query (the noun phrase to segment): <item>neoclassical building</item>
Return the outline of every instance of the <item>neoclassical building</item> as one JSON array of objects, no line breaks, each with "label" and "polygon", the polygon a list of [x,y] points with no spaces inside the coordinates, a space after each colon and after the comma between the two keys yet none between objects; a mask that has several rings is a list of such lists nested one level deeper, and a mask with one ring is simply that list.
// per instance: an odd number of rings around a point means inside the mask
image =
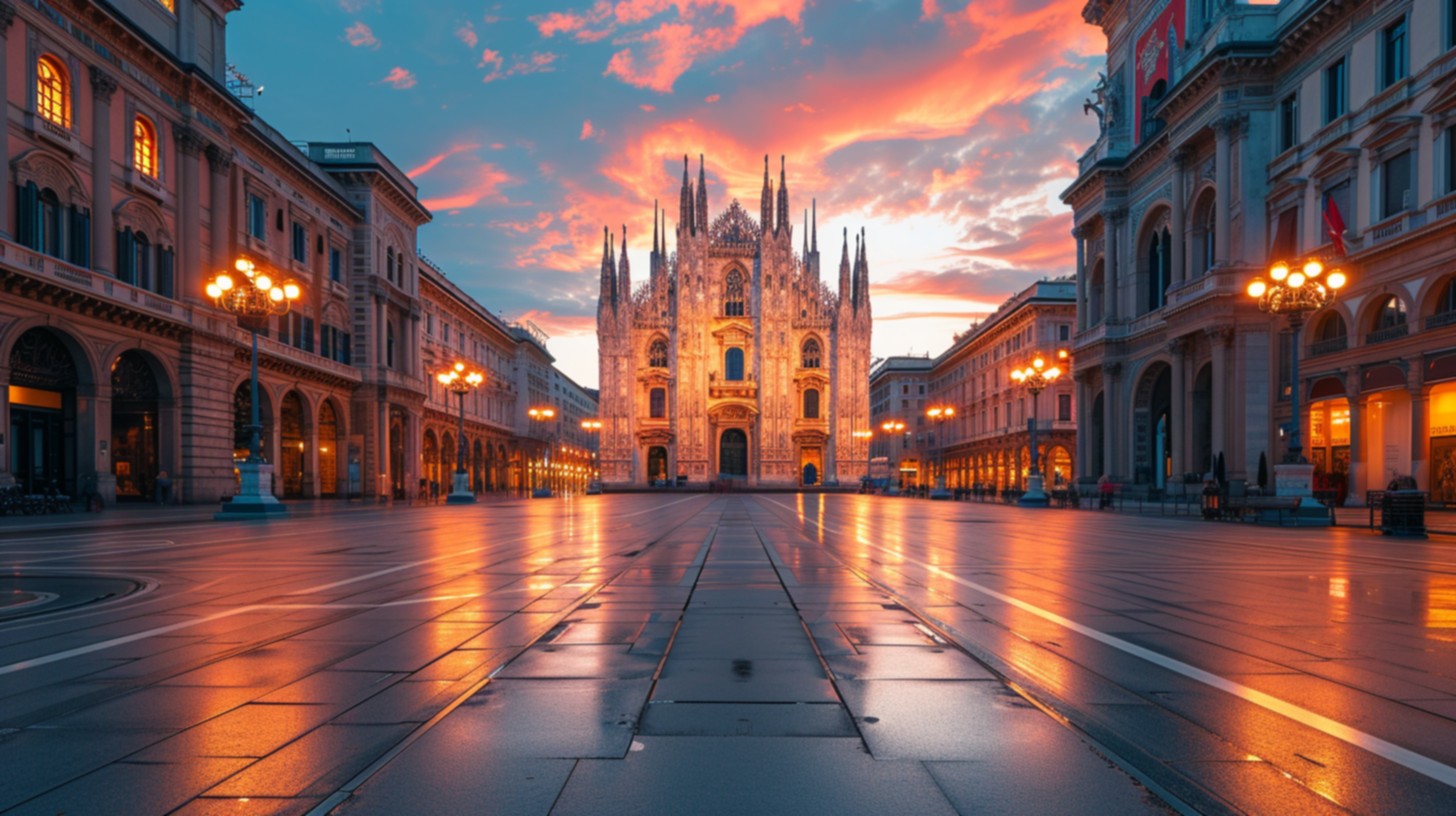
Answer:
[{"label": "neoclassical building", "polygon": [[685,157],[674,253],[667,252],[665,214],[659,231],[656,214],[647,282],[633,291],[624,226],[619,258],[613,237],[604,230],[598,321],[601,420],[600,465],[603,481],[610,485],[644,485],[660,480],[701,484],[728,478],[754,487],[856,482],[866,469],[868,452],[871,315],[867,257],[863,236],[857,236],[852,256],[845,231],[835,293],[821,281],[816,219],[806,212],[801,252],[795,253],[784,167],[775,192],[766,158],[758,222],[736,200],[710,221],[703,161],[694,187]]},{"label": "neoclassical building", "polygon": [[[1411,475],[1436,497],[1456,500],[1456,274],[1456,9],[1451,2],[1294,0],[1273,5],[1217,4],[1179,0],[1090,0],[1082,14],[1108,36],[1107,71],[1092,107],[1102,122],[1102,134],[1081,159],[1079,176],[1062,198],[1074,208],[1078,258],[1076,358],[1080,474],[1158,486],[1184,472],[1202,472],[1222,452],[1229,477],[1254,481],[1261,453],[1272,466],[1285,452],[1295,390],[1299,393],[1305,453],[1316,466],[1316,480],[1356,501],[1397,475]],[[1312,256],[1343,264],[1352,283],[1330,307],[1310,316],[1296,337],[1281,319],[1260,313],[1243,288],[1274,261]],[[1299,380],[1293,382],[1290,351],[1300,348]]]}]

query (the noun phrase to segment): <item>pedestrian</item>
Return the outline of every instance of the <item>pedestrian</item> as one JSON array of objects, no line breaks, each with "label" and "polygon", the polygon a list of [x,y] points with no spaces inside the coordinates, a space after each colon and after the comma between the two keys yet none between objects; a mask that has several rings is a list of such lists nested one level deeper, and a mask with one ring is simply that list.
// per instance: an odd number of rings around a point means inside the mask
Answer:
[{"label": "pedestrian", "polygon": [[167,470],[163,470],[158,473],[155,482],[155,500],[158,505],[163,505],[169,502],[172,485],[172,481]]},{"label": "pedestrian", "polygon": [[1106,509],[1111,507],[1115,486],[1108,474],[1105,473],[1098,478],[1098,488],[1100,500],[1099,505],[1099,509]]}]

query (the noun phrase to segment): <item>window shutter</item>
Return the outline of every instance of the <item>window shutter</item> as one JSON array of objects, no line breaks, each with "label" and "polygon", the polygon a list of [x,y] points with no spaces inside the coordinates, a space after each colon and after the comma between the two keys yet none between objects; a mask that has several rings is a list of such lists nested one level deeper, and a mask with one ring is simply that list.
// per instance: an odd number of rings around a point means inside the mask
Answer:
[{"label": "window shutter", "polygon": [[306,316],[303,320],[303,350],[310,353],[314,353],[314,320]]},{"label": "window shutter", "polygon": [[79,209],[73,206],[71,210],[71,243],[70,261],[76,265],[89,268],[91,264],[91,254],[90,216],[89,210]]},{"label": "window shutter", "polygon": [[136,281],[135,256],[135,242],[132,231],[128,228],[117,233],[116,250],[116,273],[119,280],[129,284],[135,285]]},{"label": "window shutter", "polygon": [[38,189],[32,181],[17,187],[18,196],[17,217],[17,236],[20,244],[32,249],[37,249],[39,243],[38,236],[39,220],[37,216],[38,198]]},{"label": "window shutter", "polygon": [[279,342],[285,345],[290,345],[291,329],[291,325],[296,318],[295,314],[287,314],[279,317],[279,329],[278,338]]},{"label": "window shutter", "polygon": [[172,247],[158,249],[157,258],[157,293],[168,298],[174,298],[174,251]]}]

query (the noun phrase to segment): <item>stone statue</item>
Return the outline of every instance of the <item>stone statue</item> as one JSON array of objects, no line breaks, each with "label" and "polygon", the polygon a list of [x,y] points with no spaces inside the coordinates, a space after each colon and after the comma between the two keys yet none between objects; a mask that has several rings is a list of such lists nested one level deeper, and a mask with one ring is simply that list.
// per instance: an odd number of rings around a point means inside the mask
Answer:
[{"label": "stone statue", "polygon": [[1099,130],[1104,133],[1112,123],[1108,108],[1109,99],[1108,92],[1108,81],[1105,73],[1098,72],[1099,81],[1092,91],[1096,101],[1090,98],[1084,99],[1083,112],[1085,117],[1089,111],[1096,114],[1099,121]]}]

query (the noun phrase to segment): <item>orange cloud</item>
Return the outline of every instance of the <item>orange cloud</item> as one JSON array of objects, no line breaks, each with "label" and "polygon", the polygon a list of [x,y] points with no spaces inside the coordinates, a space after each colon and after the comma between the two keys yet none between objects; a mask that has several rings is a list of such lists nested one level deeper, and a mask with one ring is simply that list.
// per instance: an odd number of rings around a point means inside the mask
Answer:
[{"label": "orange cloud", "polygon": [[452,156],[480,148],[480,144],[467,144],[451,145],[446,151],[431,157],[417,167],[407,172],[408,176],[413,179],[425,174],[432,170],[442,162]]},{"label": "orange cloud", "polygon": [[641,104],[639,106],[641,110],[648,112],[652,112],[656,110],[656,106],[649,104]]},{"label": "orange cloud", "polygon": [[346,42],[353,47],[361,47],[377,49],[380,43],[368,25],[361,21],[357,21],[346,29],[344,35]]},{"label": "orange cloud", "polygon": [[[449,211],[470,208],[483,202],[500,203],[505,202],[505,197],[500,191],[501,187],[514,181],[510,175],[496,165],[481,161],[472,155],[467,154],[452,164],[452,172],[440,177],[439,186],[452,185],[453,189],[437,194],[434,189],[422,189],[421,204],[433,211]],[[436,186],[428,183],[421,184],[422,188]]]},{"label": "orange cloud", "polygon": [[383,78],[378,82],[387,84],[396,89],[408,89],[413,87],[417,84],[417,80],[414,74],[406,69],[396,66]]},{"label": "orange cloud", "polygon": [[672,7],[678,10],[677,20],[663,23],[630,41],[634,44],[613,54],[604,73],[633,86],[670,94],[677,79],[690,68],[697,59],[732,49],[748,31],[773,20],[782,19],[798,28],[806,0],[623,0],[615,6],[616,20],[624,25],[644,22]]},{"label": "orange cloud", "polygon": [[590,139],[596,134],[591,121],[588,119],[583,122],[582,129],[578,140],[584,141]]}]

